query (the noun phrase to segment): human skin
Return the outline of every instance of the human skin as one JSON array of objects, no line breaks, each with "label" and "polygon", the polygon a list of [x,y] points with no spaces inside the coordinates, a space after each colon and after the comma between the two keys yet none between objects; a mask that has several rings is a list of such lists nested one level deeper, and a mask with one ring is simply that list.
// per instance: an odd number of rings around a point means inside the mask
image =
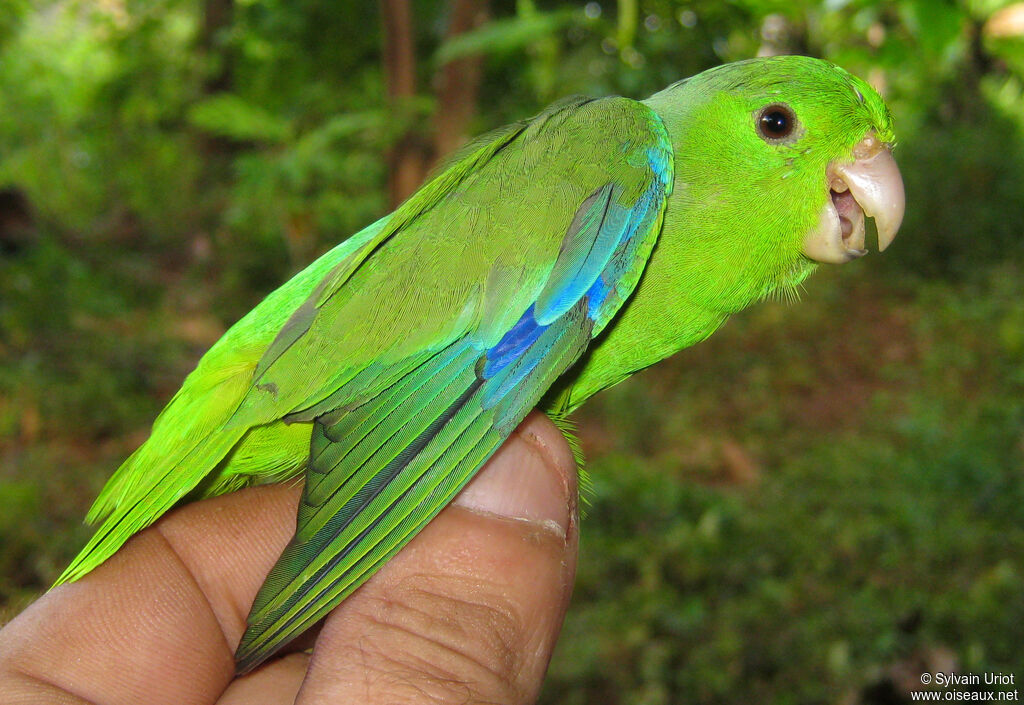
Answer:
[{"label": "human skin", "polygon": [[116,556],[82,580],[50,590],[0,631],[0,701],[6,704],[215,703],[219,705],[350,702],[381,703],[534,703],[566,611],[574,575],[578,542],[575,462],[563,436],[545,416],[535,413],[523,423],[470,485],[405,549],[324,621],[317,637],[308,636],[285,655],[240,678],[234,678],[233,651],[244,630],[247,611],[265,575],[292,534],[300,486],[262,486],[183,507],[131,540]]}]

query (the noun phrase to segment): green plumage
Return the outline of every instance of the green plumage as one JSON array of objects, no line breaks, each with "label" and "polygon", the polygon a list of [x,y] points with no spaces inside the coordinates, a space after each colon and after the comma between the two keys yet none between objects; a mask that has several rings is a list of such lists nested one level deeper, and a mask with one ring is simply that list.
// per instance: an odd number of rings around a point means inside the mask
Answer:
[{"label": "green plumage", "polygon": [[[249,670],[335,607],[435,516],[543,398],[548,411],[563,416],[598,391],[710,334],[732,313],[780,288],[796,287],[815,266],[801,254],[800,243],[830,196],[823,176],[829,162],[849,158],[856,143],[872,130],[886,143],[893,140],[888,111],[868,85],[829,64],[797,56],[727,65],[677,84],[641,103],[623,98],[571,99],[475,141],[401,207],[329,252],[264,300],[213,346],[155,422],[151,436],[110,479],[87,518],[100,528],[58,582],[77,580],[108,558],[129,538],[179,503],[259,483],[306,479],[295,535],[257,596],[238,654],[239,670]],[[801,134],[786,143],[769,143],[755,131],[755,112],[775,101],[787,103],[799,119]]]}]

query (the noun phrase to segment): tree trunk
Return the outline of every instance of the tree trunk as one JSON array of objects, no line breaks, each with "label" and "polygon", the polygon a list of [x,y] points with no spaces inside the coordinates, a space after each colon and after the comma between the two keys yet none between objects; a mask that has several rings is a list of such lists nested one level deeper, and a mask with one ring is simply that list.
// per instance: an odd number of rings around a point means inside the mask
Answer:
[{"label": "tree trunk", "polygon": [[[224,45],[221,36],[232,24],[234,13],[234,0],[205,0],[202,4],[202,23],[198,39],[199,48],[208,72],[203,78],[202,95],[207,96],[231,90],[233,83],[233,63],[231,53]],[[224,137],[202,133],[199,138],[200,147],[207,158],[207,172],[212,171],[211,183],[219,178],[226,167],[226,159],[232,157],[237,150],[237,146]],[[212,163],[217,161],[224,162],[220,164]]]},{"label": "tree trunk", "polygon": [[205,79],[203,88],[206,95],[229,90],[232,86],[232,58],[229,52],[225,50],[219,36],[232,23],[234,11],[234,0],[204,0],[202,24],[199,39],[200,48],[214,68]]},{"label": "tree trunk", "polygon": [[[468,136],[469,123],[476,111],[477,101],[482,72],[482,57],[477,55],[464,57],[447,63],[442,67],[438,80],[438,109],[435,121],[435,157],[443,158],[464,144]],[[450,39],[480,26],[488,19],[488,0],[454,0],[451,17],[446,38]]]},{"label": "tree trunk", "polygon": [[[412,9],[408,0],[381,0],[380,7],[383,26],[383,61],[388,93],[395,113],[403,117],[407,102],[416,95],[416,84],[415,35],[413,29]],[[413,128],[409,128],[393,145],[388,156],[389,168],[389,189],[392,209],[397,206],[416,190],[426,175],[430,159],[427,146]]]},{"label": "tree trunk", "polygon": [[[389,170],[389,192],[392,207],[396,207],[419,187],[434,161],[451,153],[466,141],[469,124],[476,110],[482,69],[482,56],[471,56],[450,62],[441,69],[435,80],[438,102],[434,123],[434,137],[432,145],[423,133],[411,125],[394,144],[388,156]],[[412,11],[409,0],[380,0],[384,42],[383,59],[388,94],[396,115],[402,116],[408,101],[416,95],[416,72],[415,39]],[[486,21],[488,13],[488,0],[453,0],[447,35],[448,39],[478,27]]]}]

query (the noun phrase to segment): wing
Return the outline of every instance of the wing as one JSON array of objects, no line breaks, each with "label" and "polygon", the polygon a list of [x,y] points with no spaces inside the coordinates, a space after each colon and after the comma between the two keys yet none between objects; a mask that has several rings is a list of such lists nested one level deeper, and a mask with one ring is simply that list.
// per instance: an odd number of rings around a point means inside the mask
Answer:
[{"label": "wing", "polygon": [[[247,423],[260,418],[261,395],[287,399],[293,422],[313,422],[311,449],[295,535],[266,580],[252,608],[247,629],[236,654],[239,672],[250,670],[334,608],[421,530],[475,474],[553,383],[582,353],[631,293],[656,240],[672,180],[670,144],[658,118],[639,103],[619,98],[567,103],[545,111],[435,205],[367,257],[358,271],[327,297],[273,353],[238,416]],[[317,360],[338,339],[368,345],[348,356],[345,369],[320,370]],[[328,385],[314,383],[321,372],[335,375]]]},{"label": "wing", "polygon": [[[281,481],[300,472],[306,461],[311,430],[310,424],[286,426],[278,421],[294,411],[289,398],[265,393],[275,387],[263,379],[268,368],[301,339],[307,344],[296,346],[296,351],[306,351],[331,337],[332,311],[339,309],[338,300],[352,297],[338,295],[371,253],[401,231],[405,240],[416,238],[415,221],[459,188],[468,177],[534,123],[537,119],[509,125],[468,145],[459,158],[396,210],[330,251],[269,296],[236,324],[208,351],[154,423],[149,439],[114,472],[92,507],[86,521],[101,525],[54,585],[77,580],[108,559],[131,536],[156,521],[173,506],[192,495],[209,496],[263,481]],[[326,351],[312,351],[320,362],[316,384],[303,386],[305,393],[315,393],[315,386],[339,385],[366,365],[366,358],[375,349],[388,350],[387,335],[360,343],[341,341]],[[376,366],[382,385],[402,370],[384,364]],[[276,365],[288,376],[289,364]],[[310,330],[315,321],[320,330]]]}]

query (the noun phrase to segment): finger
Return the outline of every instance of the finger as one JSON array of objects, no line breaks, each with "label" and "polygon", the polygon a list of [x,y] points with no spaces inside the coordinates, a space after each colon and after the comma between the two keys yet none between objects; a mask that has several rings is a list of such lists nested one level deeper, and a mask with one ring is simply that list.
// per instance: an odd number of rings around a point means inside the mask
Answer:
[{"label": "finger", "polygon": [[[0,693],[7,702],[53,703],[86,701],[100,705],[119,703],[209,703],[222,693],[233,676],[233,651],[245,627],[245,617],[260,584],[294,531],[294,513],[300,491],[298,487],[271,486],[250,489],[184,507],[129,541],[115,556],[80,581],[50,591],[4,628],[0,642]],[[565,441],[552,429],[536,437],[557,446]],[[521,443],[521,433],[511,443]]]},{"label": "finger", "polygon": [[216,705],[293,705],[295,699],[308,668],[309,656],[304,653],[294,653],[273,661],[247,675],[232,682],[224,693],[217,701]]},{"label": "finger", "polygon": [[577,545],[575,464],[565,439],[547,418],[536,413],[524,423],[463,493],[368,583],[328,617],[315,647],[310,671],[296,702],[305,705],[335,702],[392,703],[437,703],[456,702],[531,703],[535,700],[567,607],[575,570]]},{"label": "finger", "polygon": [[252,489],[187,506],[130,540],[116,555],[80,581],[51,590],[5,628],[0,639],[0,697],[3,702],[57,703],[71,696],[100,705],[151,703],[212,703],[222,693],[234,675],[233,650],[243,630],[246,613],[264,577],[292,534],[299,488],[278,486]]}]

